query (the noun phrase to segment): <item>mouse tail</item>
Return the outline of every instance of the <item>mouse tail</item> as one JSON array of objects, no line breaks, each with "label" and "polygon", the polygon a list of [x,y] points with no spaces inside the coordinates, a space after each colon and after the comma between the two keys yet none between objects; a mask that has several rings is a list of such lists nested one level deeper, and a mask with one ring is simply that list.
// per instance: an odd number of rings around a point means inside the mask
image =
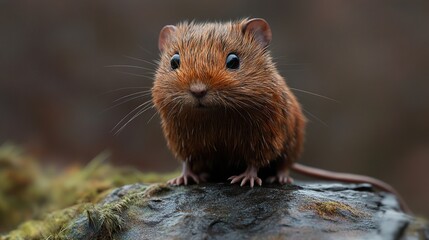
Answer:
[{"label": "mouse tail", "polygon": [[394,194],[397,198],[403,211],[407,213],[411,213],[411,211],[401,196],[393,187],[386,183],[380,180],[370,177],[361,175],[345,173],[334,172],[316,168],[303,165],[302,164],[294,163],[291,168],[294,172],[311,177],[317,178],[325,180],[336,181],[351,183],[368,183],[372,185],[380,190],[388,192]]}]

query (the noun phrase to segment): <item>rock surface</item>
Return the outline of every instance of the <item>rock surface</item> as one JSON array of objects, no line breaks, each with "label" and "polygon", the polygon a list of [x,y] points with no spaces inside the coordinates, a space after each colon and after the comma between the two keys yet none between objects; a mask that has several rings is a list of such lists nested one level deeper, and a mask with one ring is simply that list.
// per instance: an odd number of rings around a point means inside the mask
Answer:
[{"label": "rock surface", "polygon": [[74,218],[58,236],[59,239],[121,239],[125,240],[148,239],[426,239],[428,231],[424,223],[400,211],[393,195],[373,192],[371,186],[366,184],[324,184],[298,183],[294,185],[268,185],[252,188],[221,183],[175,187],[171,187],[159,184],[149,186],[141,184],[127,185],[113,191],[101,202]]},{"label": "rock surface", "polygon": [[74,239],[258,239],[429,239],[429,231],[424,221],[408,215],[399,210],[395,198],[388,194],[373,192],[370,185],[319,184],[299,182],[294,185],[264,185],[253,189],[225,183],[172,187],[161,184],[127,184],[139,182],[152,183],[164,182],[179,173],[172,173],[166,175],[143,173],[131,168],[113,166],[106,163],[109,154],[102,153],[89,163],[86,167],[61,171],[51,171],[30,156],[25,155],[20,149],[10,145],[2,145],[0,151],[0,240],[32,240],[47,239],[51,240]]}]

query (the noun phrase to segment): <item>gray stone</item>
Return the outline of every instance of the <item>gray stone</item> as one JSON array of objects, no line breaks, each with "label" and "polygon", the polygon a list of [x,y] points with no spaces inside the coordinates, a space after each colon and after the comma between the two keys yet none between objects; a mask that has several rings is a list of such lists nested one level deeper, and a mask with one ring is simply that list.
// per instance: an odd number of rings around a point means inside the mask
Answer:
[{"label": "gray stone", "polygon": [[64,230],[65,238],[76,239],[121,239],[126,240],[151,239],[425,239],[427,228],[413,217],[402,212],[394,196],[384,193],[373,192],[369,184],[343,184],[297,183],[293,185],[265,185],[253,188],[220,183],[173,187],[162,185],[153,185],[149,186],[141,184],[128,185],[115,190],[91,210],[81,214]]}]

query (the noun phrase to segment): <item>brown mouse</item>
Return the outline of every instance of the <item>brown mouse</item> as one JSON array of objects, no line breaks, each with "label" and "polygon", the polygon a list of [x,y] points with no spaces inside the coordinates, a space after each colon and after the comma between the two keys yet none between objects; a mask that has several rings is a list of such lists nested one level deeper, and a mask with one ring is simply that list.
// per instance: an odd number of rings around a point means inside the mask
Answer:
[{"label": "brown mouse", "polygon": [[158,45],[161,55],[152,90],[153,102],[160,115],[162,128],[169,147],[177,159],[183,160],[183,172],[180,176],[169,181],[170,184],[187,185],[191,180],[197,183],[208,180],[229,180],[242,186],[248,183],[252,188],[255,184],[262,185],[262,179],[283,184],[293,182],[289,175],[289,169],[299,173],[324,179],[358,183],[370,183],[381,189],[396,194],[401,201],[404,209],[408,209],[394,189],[387,184],[372,178],[358,175],[329,172],[295,163],[302,151],[306,121],[299,103],[276,68],[268,48],[272,35],[269,25],[264,19],[255,18],[223,23],[205,23],[183,22],[175,26],[167,25],[160,32]]}]

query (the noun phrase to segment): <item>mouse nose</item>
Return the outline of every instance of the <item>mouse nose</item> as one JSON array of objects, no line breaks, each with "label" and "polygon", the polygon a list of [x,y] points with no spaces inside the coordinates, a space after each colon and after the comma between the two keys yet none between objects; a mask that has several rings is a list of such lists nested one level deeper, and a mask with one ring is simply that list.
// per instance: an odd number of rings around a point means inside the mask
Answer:
[{"label": "mouse nose", "polygon": [[200,99],[204,97],[207,93],[207,86],[205,84],[201,83],[195,83],[190,85],[190,89],[189,89],[191,93],[195,98]]}]

